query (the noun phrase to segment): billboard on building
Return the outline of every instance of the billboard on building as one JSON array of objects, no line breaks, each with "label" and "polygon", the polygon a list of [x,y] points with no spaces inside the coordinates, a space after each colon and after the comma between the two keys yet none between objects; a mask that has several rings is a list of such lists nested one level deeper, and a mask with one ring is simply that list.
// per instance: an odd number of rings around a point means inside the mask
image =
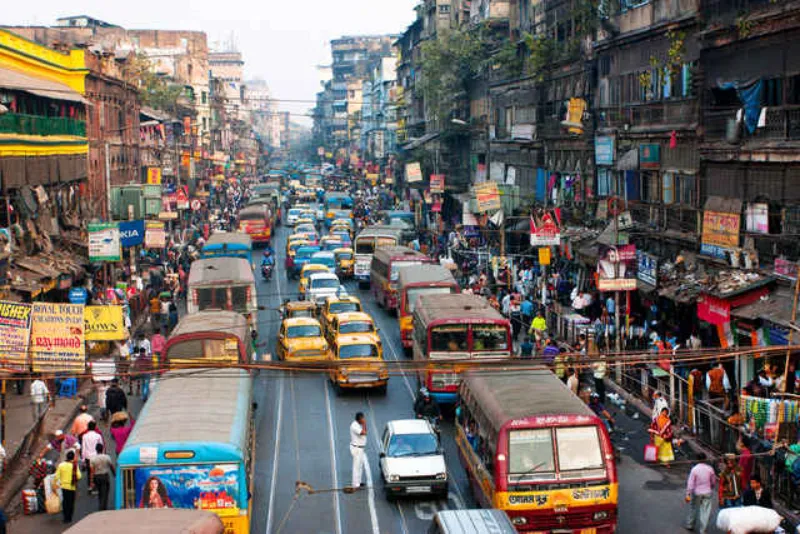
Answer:
[{"label": "billboard on building", "polygon": [[406,163],[405,170],[406,178],[406,182],[409,183],[421,182],[423,179],[420,164],[417,162]]},{"label": "billboard on building", "polygon": [[31,304],[1,301],[0,306],[0,344],[4,347],[0,351],[0,358],[2,362],[0,366],[3,370],[25,372],[29,371],[28,362],[28,352],[30,336],[31,318]]},{"label": "billboard on building", "polygon": [[88,223],[88,244],[89,258],[90,262],[108,261],[113,262],[120,261],[121,257],[121,239],[119,225],[118,223]]},{"label": "billboard on building", "polygon": [[34,372],[83,372],[85,368],[85,332],[84,306],[75,304],[34,302],[32,308],[30,351]]},{"label": "billboard on building", "polygon": [[597,268],[598,278],[597,286],[600,291],[629,291],[637,289],[637,258],[635,245],[628,245],[614,246],[600,245],[599,256]]},{"label": "billboard on building", "polygon": [[483,212],[501,209],[502,206],[499,191],[496,182],[490,181],[474,185],[474,190],[479,212]]}]

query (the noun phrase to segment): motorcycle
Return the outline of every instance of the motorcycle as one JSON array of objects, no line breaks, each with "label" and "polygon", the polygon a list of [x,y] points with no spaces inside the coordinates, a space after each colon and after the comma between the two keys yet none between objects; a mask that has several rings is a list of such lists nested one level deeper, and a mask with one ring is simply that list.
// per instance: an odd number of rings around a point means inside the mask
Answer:
[{"label": "motorcycle", "polygon": [[267,264],[265,264],[261,266],[262,277],[263,277],[265,281],[270,281],[272,277],[273,269],[273,265]]}]

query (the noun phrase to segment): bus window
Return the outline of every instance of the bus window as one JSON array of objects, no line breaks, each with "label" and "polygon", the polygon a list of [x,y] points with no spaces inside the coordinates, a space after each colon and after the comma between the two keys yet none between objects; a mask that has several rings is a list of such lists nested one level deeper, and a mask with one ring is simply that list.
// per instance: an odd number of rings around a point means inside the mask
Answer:
[{"label": "bus window", "polygon": [[431,352],[455,352],[467,350],[467,325],[449,325],[447,326],[441,326],[432,328],[430,333],[431,339]]},{"label": "bus window", "polygon": [[508,350],[508,344],[507,329],[502,325],[475,325],[473,328],[473,351],[491,351]]},{"label": "bus window", "polygon": [[397,238],[393,237],[377,237],[377,247],[382,247],[397,246],[398,242]]},{"label": "bus window", "polygon": [[509,483],[522,483],[528,481],[551,480],[555,479],[555,465],[551,432],[549,428],[520,430],[510,432],[509,443]]},{"label": "bus window", "polygon": [[249,301],[248,303],[247,287],[231,287],[232,293],[232,302],[233,310],[240,313],[247,313]]},{"label": "bus window", "polygon": [[365,239],[361,240],[356,240],[356,254],[373,254],[375,248],[373,239]]},{"label": "bus window", "polygon": [[580,479],[600,477],[605,476],[605,471],[597,428],[593,426],[583,426],[579,427],[556,428],[556,434],[560,479]]}]

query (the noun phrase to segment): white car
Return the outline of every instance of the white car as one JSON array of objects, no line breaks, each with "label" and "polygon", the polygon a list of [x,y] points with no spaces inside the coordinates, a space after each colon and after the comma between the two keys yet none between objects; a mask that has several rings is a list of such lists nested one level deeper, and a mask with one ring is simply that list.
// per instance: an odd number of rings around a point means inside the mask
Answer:
[{"label": "white car", "polygon": [[309,277],[308,284],[306,288],[306,300],[314,302],[318,305],[322,305],[327,297],[337,296],[342,290],[341,283],[337,275],[329,272],[316,272]]},{"label": "white car", "polygon": [[391,499],[398,496],[413,496],[425,494],[446,497],[448,492],[448,478],[444,455],[434,428],[427,420],[422,419],[393,420],[386,424],[380,445],[380,468],[387,498]]},{"label": "white car", "polygon": [[285,224],[288,226],[294,226],[299,218],[300,215],[303,210],[298,208],[290,208],[287,213],[286,218]]}]

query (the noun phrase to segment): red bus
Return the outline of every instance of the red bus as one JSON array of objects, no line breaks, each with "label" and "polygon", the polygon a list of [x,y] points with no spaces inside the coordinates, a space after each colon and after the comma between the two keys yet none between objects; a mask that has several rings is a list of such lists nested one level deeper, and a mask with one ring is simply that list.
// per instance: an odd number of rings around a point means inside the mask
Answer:
[{"label": "red bus", "polygon": [[238,230],[249,235],[254,243],[268,243],[271,238],[271,228],[272,224],[270,210],[266,205],[260,204],[246,207],[240,210],[238,216],[239,222],[239,226]]},{"label": "red bus", "polygon": [[519,531],[543,533],[561,532],[607,534],[615,532],[618,516],[618,482],[613,448],[603,422],[549,370],[508,372],[494,371],[470,371],[465,373],[460,389],[461,402],[456,421],[456,444],[477,501],[484,507],[504,510]]},{"label": "red bus", "polygon": [[251,330],[245,317],[239,313],[232,311],[201,311],[185,315],[179,322],[167,340],[162,358],[165,363],[201,364],[205,362],[239,364],[248,364],[255,360],[251,339]]},{"label": "red bus", "polygon": [[[510,323],[482,297],[466,294],[424,295],[418,298],[413,316],[413,329],[412,352],[414,359],[425,363],[457,359],[503,360],[512,358],[512,340]],[[418,372],[419,382],[426,386],[438,403],[453,403],[457,400],[460,378],[456,372],[424,369]]]},{"label": "red bus", "polygon": [[413,324],[412,317],[417,300],[420,296],[433,294],[438,295],[460,293],[460,287],[450,271],[440,265],[433,264],[426,265],[403,267],[399,269],[398,282],[398,288],[399,300],[398,313],[402,344],[405,349],[410,350],[412,346],[412,340]]},{"label": "red bus", "polygon": [[434,263],[430,257],[406,247],[399,246],[377,247],[372,258],[370,277],[370,283],[373,294],[377,303],[389,310],[395,310],[398,306],[398,283],[399,269],[403,267],[416,266]]}]

